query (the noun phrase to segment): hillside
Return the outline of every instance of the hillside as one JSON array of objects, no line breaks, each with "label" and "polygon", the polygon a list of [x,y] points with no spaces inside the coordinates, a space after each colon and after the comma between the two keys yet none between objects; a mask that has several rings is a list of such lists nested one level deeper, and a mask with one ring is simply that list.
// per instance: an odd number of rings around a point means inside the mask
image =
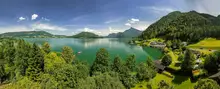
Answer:
[{"label": "hillside", "polygon": [[207,37],[210,37],[219,38],[220,36],[218,33],[220,32],[220,20],[219,16],[217,17],[207,14],[203,13],[199,13],[195,11],[186,12],[184,13],[177,11],[173,12],[172,12],[167,15],[163,17],[159,20],[153,24],[148,27],[139,37],[139,38],[143,39],[156,38],[154,37],[161,38],[162,38],[166,40],[170,40],[179,39],[183,41],[196,42],[203,39]]},{"label": "hillside", "polygon": [[52,34],[45,31],[23,31],[19,32],[9,32],[1,34],[0,33],[0,37],[17,37],[32,38],[41,38],[54,37],[58,37],[60,36],[56,36]]},{"label": "hillside", "polygon": [[106,37],[111,38],[127,38],[138,37],[141,33],[142,32],[132,27],[131,28],[123,32],[115,33],[110,34]]},{"label": "hillside", "polygon": [[71,38],[99,38],[101,37],[93,33],[89,32],[82,32],[75,35],[69,37]]}]

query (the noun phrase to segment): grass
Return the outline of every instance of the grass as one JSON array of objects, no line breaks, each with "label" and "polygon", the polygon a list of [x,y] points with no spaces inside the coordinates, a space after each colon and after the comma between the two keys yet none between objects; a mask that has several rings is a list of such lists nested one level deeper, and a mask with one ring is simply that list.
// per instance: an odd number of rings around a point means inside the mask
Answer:
[{"label": "grass", "polygon": [[168,54],[169,55],[170,55],[172,59],[172,63],[168,66],[171,68],[175,70],[179,70],[180,68],[180,66],[178,66],[177,67],[176,62],[178,62],[178,55],[176,55],[173,51],[169,51]]},{"label": "grass", "polygon": [[147,84],[151,84],[152,85],[152,89],[157,89],[158,87],[159,82],[162,80],[164,80],[168,83],[174,87],[174,89],[193,89],[193,88],[195,84],[196,83],[191,82],[190,78],[186,76],[184,76],[174,75],[174,76],[173,78],[166,76],[167,75],[157,73],[156,77],[155,77],[151,80],[147,82],[145,81],[142,82],[137,84],[134,88],[131,89],[148,89],[147,86]]},{"label": "grass", "polygon": [[200,49],[200,51],[203,51],[205,53],[210,53],[209,49],[210,50],[220,50],[220,40],[217,40],[213,38],[208,38],[206,39],[205,39],[195,44],[192,44],[187,47],[191,48]]}]

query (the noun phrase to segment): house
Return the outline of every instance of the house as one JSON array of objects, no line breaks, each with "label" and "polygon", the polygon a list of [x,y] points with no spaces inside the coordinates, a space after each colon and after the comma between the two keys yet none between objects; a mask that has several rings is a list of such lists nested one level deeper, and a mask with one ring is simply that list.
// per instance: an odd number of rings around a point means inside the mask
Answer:
[{"label": "house", "polygon": [[150,42],[150,47],[161,48],[165,48],[166,46],[166,44],[162,42],[158,42],[154,41],[152,42]]},{"label": "house", "polygon": [[160,72],[164,71],[166,67],[163,65],[162,65],[160,60],[154,60],[154,64],[156,68],[157,71]]}]

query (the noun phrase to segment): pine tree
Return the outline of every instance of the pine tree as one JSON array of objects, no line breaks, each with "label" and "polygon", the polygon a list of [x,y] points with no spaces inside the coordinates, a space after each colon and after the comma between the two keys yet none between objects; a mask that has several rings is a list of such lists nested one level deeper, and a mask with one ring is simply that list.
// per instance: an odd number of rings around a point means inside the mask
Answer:
[{"label": "pine tree", "polygon": [[91,68],[91,74],[95,74],[95,72],[99,72],[103,73],[109,71],[109,54],[107,50],[103,48],[101,48],[96,54],[96,58]]},{"label": "pine tree", "polygon": [[30,53],[30,58],[28,60],[28,65],[27,74],[29,77],[30,78],[33,80],[38,80],[38,78],[40,74],[40,73],[44,71],[44,58],[43,53],[42,53],[40,48],[35,44],[34,43]]},{"label": "pine tree", "polygon": [[74,59],[74,56],[72,48],[65,46],[64,48],[63,46],[62,53],[62,57],[66,62],[67,63],[72,63]]},{"label": "pine tree", "polygon": [[116,56],[113,62],[112,69],[112,71],[118,72],[118,74],[121,70],[122,65],[123,67],[121,60],[122,59],[118,56]]},{"label": "pine tree", "polygon": [[135,55],[129,55],[126,61],[125,66],[129,68],[130,71],[134,71],[136,65],[135,64],[136,60],[135,59]]},{"label": "pine tree", "polygon": [[48,54],[49,52],[50,54],[51,49],[50,44],[47,42],[45,42],[42,47],[42,48],[44,51],[44,52]]}]

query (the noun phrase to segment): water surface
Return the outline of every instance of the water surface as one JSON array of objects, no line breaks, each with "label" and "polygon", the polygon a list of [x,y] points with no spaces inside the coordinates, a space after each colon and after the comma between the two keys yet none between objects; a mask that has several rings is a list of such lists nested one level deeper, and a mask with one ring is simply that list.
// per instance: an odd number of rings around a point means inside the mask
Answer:
[{"label": "water surface", "polygon": [[[71,47],[73,49],[77,59],[81,60],[86,61],[90,64],[95,60],[96,52],[99,50],[97,49],[103,48],[107,49],[110,55],[111,60],[113,60],[114,57],[118,55],[119,56],[124,60],[125,60],[128,55],[133,54],[136,56],[136,61],[139,62],[137,63],[146,61],[147,57],[149,57],[155,60],[159,58],[162,54],[160,50],[154,48],[137,46],[138,45],[132,45],[128,44],[129,39],[108,38],[92,39],[84,39],[66,38],[25,38],[25,40],[32,43],[36,43],[40,45],[41,45],[45,42],[47,42],[51,45],[52,51],[62,52],[62,47],[67,46]],[[77,52],[81,52],[80,54]]]}]

